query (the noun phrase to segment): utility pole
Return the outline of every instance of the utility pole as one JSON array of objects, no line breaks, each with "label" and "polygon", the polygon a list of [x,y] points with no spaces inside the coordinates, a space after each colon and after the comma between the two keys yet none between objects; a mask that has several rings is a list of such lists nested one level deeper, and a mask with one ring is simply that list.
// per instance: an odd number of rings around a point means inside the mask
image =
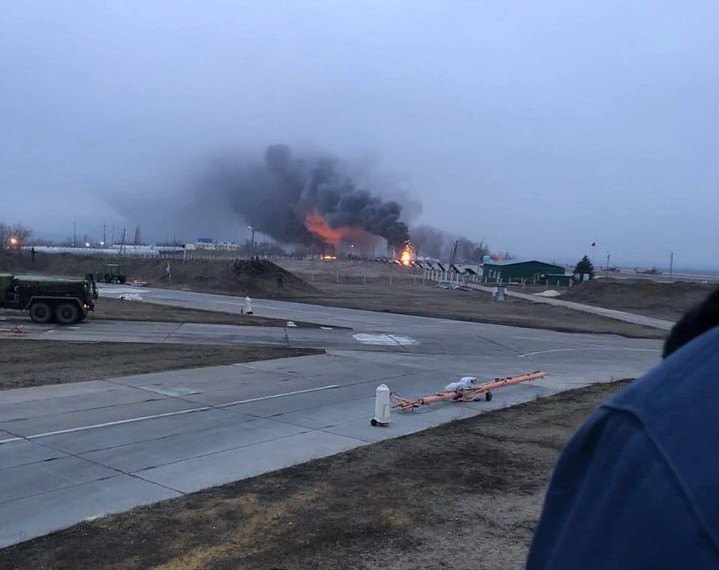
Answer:
[{"label": "utility pole", "polygon": [[673,272],[674,252],[672,251],[670,255],[670,259],[669,278],[670,282],[672,281],[673,273]]},{"label": "utility pole", "polygon": [[120,249],[120,253],[122,256],[125,252],[126,234],[126,228],[123,228]]},{"label": "utility pole", "polygon": [[459,240],[456,240],[454,244],[453,248],[451,251],[449,263],[450,266],[454,264],[456,260],[456,257],[458,248]]},{"label": "utility pole", "polygon": [[106,247],[107,246],[107,242],[106,233],[107,227],[105,223],[103,226],[103,232],[102,243],[102,247]]},{"label": "utility pole", "polygon": [[255,246],[255,228],[252,226],[248,226],[248,228],[251,232],[251,237],[250,252],[251,256],[254,252]]},{"label": "utility pole", "polygon": [[75,220],[73,223],[73,248],[77,247],[77,224]]}]

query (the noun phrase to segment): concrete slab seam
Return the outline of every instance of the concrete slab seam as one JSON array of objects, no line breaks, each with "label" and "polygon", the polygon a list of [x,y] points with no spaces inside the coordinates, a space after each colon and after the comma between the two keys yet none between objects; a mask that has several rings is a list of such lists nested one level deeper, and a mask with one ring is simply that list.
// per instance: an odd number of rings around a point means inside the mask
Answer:
[{"label": "concrete slab seam", "polygon": [[629,352],[633,351],[646,352],[656,352],[661,353],[661,350],[657,349],[641,348],[632,348],[610,347],[607,346],[603,347],[596,346],[598,347],[584,347],[570,348],[550,349],[521,354],[517,358],[523,358],[541,354],[562,352],[581,351],[620,351]]},{"label": "concrete slab seam", "polygon": [[[247,403],[283,397],[322,390],[332,389],[340,387],[340,385],[329,385],[325,386],[266,396],[241,400],[225,403],[218,405],[208,405],[185,410],[180,410],[120,420],[65,429],[26,436],[18,436],[3,440],[0,440],[0,444],[8,443],[19,440],[27,440],[31,441],[47,437],[96,429],[166,417],[181,415],[215,409],[220,409],[242,404]],[[196,402],[178,397],[171,398],[191,403],[196,403]]]},{"label": "concrete slab seam", "polygon": [[[46,448],[54,451],[63,453],[80,461],[89,463],[106,468],[119,474],[123,474],[146,483],[157,486],[176,493],[184,494],[183,492],[157,482],[148,480],[144,478],[116,467],[91,459],[83,457],[76,453],[63,450],[42,442],[34,442]],[[23,498],[40,495],[59,490],[60,489],[73,487],[78,485],[65,485],[54,489],[29,495]],[[96,479],[94,481],[100,481],[114,478],[109,476]],[[21,438],[30,441],[29,438]]]},{"label": "concrete slab seam", "polygon": [[[302,429],[296,433],[288,434],[277,437],[270,437],[266,439],[261,439],[250,443],[246,443],[224,449],[220,451],[214,451],[209,453],[205,453],[187,458],[178,459],[174,461],[170,461],[161,465],[163,467],[211,456],[220,453],[224,453],[264,443],[284,440],[301,434],[322,431],[323,430],[292,424],[285,422],[275,422],[278,423],[283,423]],[[139,476],[138,473],[155,469],[161,466],[154,466],[136,470],[127,474]],[[146,479],[142,479],[163,486],[165,486],[152,480]],[[361,441],[356,438],[346,436],[342,436],[351,439]],[[267,420],[271,422],[276,420]]]}]

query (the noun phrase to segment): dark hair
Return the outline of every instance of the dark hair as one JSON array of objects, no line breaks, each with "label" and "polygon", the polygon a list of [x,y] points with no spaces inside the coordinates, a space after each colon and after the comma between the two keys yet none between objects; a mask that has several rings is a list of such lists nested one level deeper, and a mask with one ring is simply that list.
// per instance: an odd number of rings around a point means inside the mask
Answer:
[{"label": "dark hair", "polygon": [[685,314],[682,318],[672,329],[664,345],[663,357],[667,357],[684,345],[705,332],[719,325],[719,286],[700,304]]}]

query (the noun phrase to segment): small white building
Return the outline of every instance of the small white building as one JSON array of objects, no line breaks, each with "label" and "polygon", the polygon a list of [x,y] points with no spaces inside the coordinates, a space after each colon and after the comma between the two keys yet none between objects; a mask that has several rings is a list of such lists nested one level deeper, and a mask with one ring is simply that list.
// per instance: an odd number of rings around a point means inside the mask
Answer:
[{"label": "small white building", "polygon": [[241,245],[233,242],[216,242],[215,246],[217,250],[228,251],[239,251],[243,248]]}]

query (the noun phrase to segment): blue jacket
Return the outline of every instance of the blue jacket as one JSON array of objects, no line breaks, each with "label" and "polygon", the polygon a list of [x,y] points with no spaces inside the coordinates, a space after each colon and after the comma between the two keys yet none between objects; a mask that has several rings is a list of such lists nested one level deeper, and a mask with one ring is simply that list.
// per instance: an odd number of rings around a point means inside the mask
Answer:
[{"label": "blue jacket", "polygon": [[683,346],[646,375],[607,401],[571,440],[561,455],[551,482],[527,562],[527,568],[585,569],[592,568],[685,568],[690,569],[719,568],[719,326]]}]

